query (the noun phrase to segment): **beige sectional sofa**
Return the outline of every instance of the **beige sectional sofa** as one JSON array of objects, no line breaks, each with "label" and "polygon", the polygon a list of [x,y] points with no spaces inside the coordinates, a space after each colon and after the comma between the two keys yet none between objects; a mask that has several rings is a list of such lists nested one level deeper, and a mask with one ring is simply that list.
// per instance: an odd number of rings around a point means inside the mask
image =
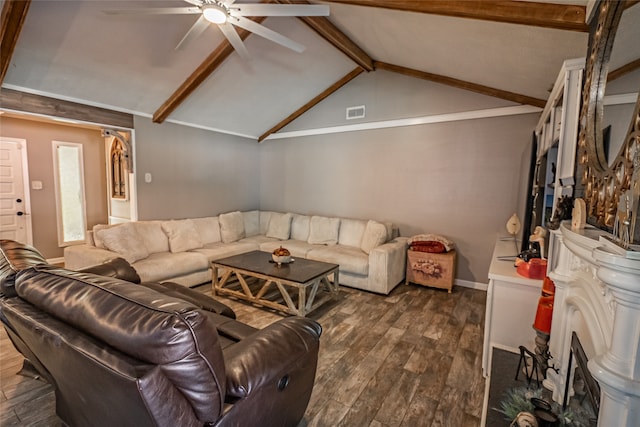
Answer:
[{"label": "beige sectional sofa", "polygon": [[404,278],[406,258],[407,238],[399,237],[397,230],[392,224],[373,221],[253,210],[244,212],[230,212],[211,217],[175,220],[140,221],[114,225],[97,225],[90,230],[87,244],[66,247],[64,253],[66,268],[75,270],[95,265],[116,257],[123,257],[131,263],[143,281],[170,281],[189,286],[198,285],[211,280],[210,261],[255,250],[270,252],[282,245],[291,251],[292,256],[340,264],[340,284],[387,295]]}]

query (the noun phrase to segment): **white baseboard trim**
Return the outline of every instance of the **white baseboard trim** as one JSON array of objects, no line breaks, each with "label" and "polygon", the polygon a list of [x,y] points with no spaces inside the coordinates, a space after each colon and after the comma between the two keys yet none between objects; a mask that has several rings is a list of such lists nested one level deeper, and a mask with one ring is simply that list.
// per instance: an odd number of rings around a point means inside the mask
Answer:
[{"label": "white baseboard trim", "polygon": [[64,264],[64,257],[60,257],[56,258],[48,259],[46,261],[50,264],[54,265],[55,264]]},{"label": "white baseboard trim", "polygon": [[468,281],[459,279],[455,279],[454,284],[458,286],[474,289],[485,291],[487,291],[488,287],[488,284],[484,283]]}]

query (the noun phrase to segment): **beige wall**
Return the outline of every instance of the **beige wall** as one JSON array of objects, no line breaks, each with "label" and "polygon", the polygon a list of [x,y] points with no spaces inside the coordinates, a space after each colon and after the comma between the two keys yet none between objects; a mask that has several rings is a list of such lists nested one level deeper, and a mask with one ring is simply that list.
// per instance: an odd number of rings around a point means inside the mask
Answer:
[{"label": "beige wall", "polygon": [[63,249],[57,245],[57,233],[52,148],[52,140],[83,144],[85,179],[85,195],[87,202],[87,219],[89,227],[97,223],[105,223],[107,219],[104,140],[99,130],[89,129],[65,125],[0,116],[0,136],[25,139],[27,144],[29,175],[30,181],[43,181],[43,190],[30,190],[31,210],[34,246],[47,258],[63,257]]},{"label": "beige wall", "polygon": [[[155,124],[149,119],[135,116],[135,156],[138,197],[138,219],[174,219],[215,215],[233,210],[244,210],[257,209],[259,201],[259,145],[256,141],[168,123]],[[152,183],[146,183],[144,179],[145,173],[151,173]]]},{"label": "beige wall", "polygon": [[523,196],[521,175],[530,146],[531,132],[538,119],[538,114],[518,116],[319,136],[267,142],[261,150],[261,209],[392,221],[400,227],[401,236],[409,236],[420,233],[437,233],[453,238],[458,248],[457,278],[486,284],[493,246],[498,235],[506,235],[505,224],[512,213],[522,209],[520,200]]},{"label": "beige wall", "polygon": [[[265,141],[261,150],[261,178],[260,209],[289,210],[296,212],[387,220],[399,225],[402,236],[409,236],[420,233],[438,233],[453,239],[458,247],[457,279],[487,283],[492,252],[497,236],[506,235],[505,224],[514,211],[523,218],[531,139],[539,114],[520,115],[331,134]],[[388,72],[364,73],[283,130],[298,131],[365,122],[463,112],[512,106],[510,102]],[[360,120],[346,121],[345,108],[365,104],[368,117]]]}]

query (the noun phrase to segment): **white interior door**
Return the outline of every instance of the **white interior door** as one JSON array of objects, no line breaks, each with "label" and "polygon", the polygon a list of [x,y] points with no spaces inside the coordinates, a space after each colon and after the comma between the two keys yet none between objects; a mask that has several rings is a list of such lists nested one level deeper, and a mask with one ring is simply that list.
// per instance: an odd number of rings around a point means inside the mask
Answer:
[{"label": "white interior door", "polygon": [[13,240],[32,245],[32,234],[28,187],[28,173],[26,149],[26,140],[0,137],[0,238]]}]

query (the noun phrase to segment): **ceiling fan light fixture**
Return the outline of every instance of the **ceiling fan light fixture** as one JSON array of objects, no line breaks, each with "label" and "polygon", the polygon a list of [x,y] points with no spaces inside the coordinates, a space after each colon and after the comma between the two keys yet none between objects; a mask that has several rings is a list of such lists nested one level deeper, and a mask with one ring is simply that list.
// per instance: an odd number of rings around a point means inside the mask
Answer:
[{"label": "ceiling fan light fixture", "polygon": [[227,20],[227,12],[224,7],[214,4],[208,4],[203,6],[202,7],[202,12],[205,19],[210,22],[216,24],[224,24]]}]

